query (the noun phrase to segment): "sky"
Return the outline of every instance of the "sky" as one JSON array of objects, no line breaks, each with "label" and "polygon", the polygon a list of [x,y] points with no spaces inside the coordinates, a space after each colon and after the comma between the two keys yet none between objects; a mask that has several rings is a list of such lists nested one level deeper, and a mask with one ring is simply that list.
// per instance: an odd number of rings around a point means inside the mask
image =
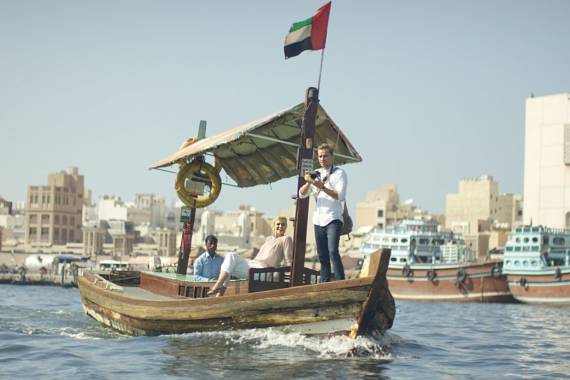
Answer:
[{"label": "sky", "polygon": [[[136,193],[157,193],[175,201],[174,174],[147,170],[151,164],[176,151],[187,138],[197,134],[199,120],[208,120],[207,135],[213,135],[302,102],[306,88],[317,84],[321,52],[307,52],[285,61],[282,42],[291,24],[308,18],[326,1],[162,1],[0,0],[0,196],[11,201],[25,200],[28,185],[47,184],[47,174],[77,165],[95,199],[107,193],[131,201]],[[570,1],[453,1],[363,1],[333,0],[320,92],[320,102],[362,156],[364,162],[345,166],[349,178],[348,203],[351,212],[367,193],[387,183],[396,183],[402,200],[412,199],[418,207],[436,213],[445,213],[445,194],[457,192],[459,179],[490,174],[498,181],[500,192],[523,193],[525,98],[570,92]],[[297,180],[287,179],[268,186],[244,189],[223,186],[215,208],[230,211],[247,203],[271,216],[290,206]]]}]

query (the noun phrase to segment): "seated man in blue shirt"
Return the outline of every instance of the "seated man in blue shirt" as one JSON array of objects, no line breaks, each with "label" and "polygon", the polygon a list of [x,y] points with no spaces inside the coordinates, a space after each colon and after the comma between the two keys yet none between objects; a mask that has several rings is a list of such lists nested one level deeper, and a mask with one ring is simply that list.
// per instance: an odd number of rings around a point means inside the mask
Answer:
[{"label": "seated man in blue shirt", "polygon": [[206,252],[199,256],[194,263],[194,274],[197,278],[198,281],[216,280],[220,273],[220,269],[224,258],[216,253],[218,239],[212,235],[208,235],[205,240],[205,244]]}]

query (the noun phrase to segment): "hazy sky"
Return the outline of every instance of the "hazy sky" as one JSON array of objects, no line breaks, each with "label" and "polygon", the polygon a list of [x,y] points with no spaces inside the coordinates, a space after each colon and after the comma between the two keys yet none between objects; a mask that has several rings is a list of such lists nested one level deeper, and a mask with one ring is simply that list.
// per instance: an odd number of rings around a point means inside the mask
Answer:
[{"label": "hazy sky", "polygon": [[[157,192],[174,201],[174,175],[147,170],[149,165],[173,152],[187,138],[196,134],[200,118],[208,121],[208,136],[300,103],[306,87],[317,85],[320,52],[306,52],[285,62],[282,42],[291,24],[309,17],[326,1],[52,1],[0,0],[0,197],[24,201],[28,184],[46,184],[48,173],[77,165],[95,197],[112,193],[130,201],[137,192]],[[493,174],[501,191],[523,193],[524,101],[531,93],[540,96],[570,91],[570,1],[334,1],[332,6],[321,90],[321,103],[363,156],[363,163],[345,166],[349,177],[349,206],[352,210],[367,192],[385,183],[397,183],[403,201],[411,197],[419,207],[435,212],[445,212],[445,194],[457,191],[459,178]],[[249,190],[224,187],[217,203],[218,209],[231,210],[246,202],[271,215],[290,205],[296,181],[291,179]]]}]

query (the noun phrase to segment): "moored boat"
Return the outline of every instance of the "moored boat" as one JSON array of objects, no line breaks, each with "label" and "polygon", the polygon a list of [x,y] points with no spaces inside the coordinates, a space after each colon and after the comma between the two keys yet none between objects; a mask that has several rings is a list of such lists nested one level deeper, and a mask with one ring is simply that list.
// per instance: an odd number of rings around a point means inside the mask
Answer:
[{"label": "moored boat", "polygon": [[514,228],[505,248],[503,272],[507,275],[508,284],[515,299],[521,302],[530,303],[559,304],[570,304],[570,230],[554,229],[541,226],[521,226]]},{"label": "moored boat", "polygon": [[370,232],[361,249],[363,256],[377,249],[388,248],[392,251],[387,277],[392,295],[399,300],[470,302],[509,302],[513,301],[504,276],[501,272],[502,264],[501,260],[477,260],[465,244],[461,235],[438,231],[436,222],[416,220],[405,220],[392,228],[378,228]]}]

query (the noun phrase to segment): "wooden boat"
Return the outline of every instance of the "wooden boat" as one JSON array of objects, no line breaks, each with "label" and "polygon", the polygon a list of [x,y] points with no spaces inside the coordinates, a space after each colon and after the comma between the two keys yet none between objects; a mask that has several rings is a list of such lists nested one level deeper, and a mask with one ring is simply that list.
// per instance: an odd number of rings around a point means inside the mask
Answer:
[{"label": "wooden boat", "polygon": [[542,226],[521,226],[515,228],[505,246],[504,261],[504,272],[507,277],[508,284],[514,298],[520,302],[529,303],[554,304],[570,304],[570,230],[553,229]]},{"label": "wooden boat", "polygon": [[[206,293],[214,283],[192,282],[192,277],[163,273],[133,272],[131,278],[113,279],[113,275],[87,274],[78,279],[82,305],[85,313],[101,323],[120,332],[132,335],[152,335],[214,330],[272,327],[285,327],[289,330],[307,334],[351,333],[355,335],[371,334],[391,327],[395,315],[394,302],[386,285],[386,270],[390,254],[388,250],[376,253],[376,264],[373,276],[326,283],[319,283],[290,287],[286,276],[278,276],[289,273],[290,268],[265,268],[249,274],[252,280],[232,281],[224,297],[206,298]],[[316,273],[310,273],[314,282]],[[271,288],[275,289],[259,291],[255,290]]]},{"label": "wooden boat", "polygon": [[368,251],[383,248],[391,248],[393,253],[387,275],[390,289],[395,299],[400,300],[467,302],[512,302],[513,298],[506,282],[506,278],[501,272],[502,262],[477,260],[470,255],[461,236],[450,232],[438,232],[436,223],[414,220],[404,220],[395,228],[373,230],[362,246],[364,256]]},{"label": "wooden boat", "polygon": [[[220,189],[219,171],[223,168],[239,187],[254,186],[293,176],[298,176],[298,189],[303,183],[304,170],[312,169],[314,148],[323,142],[336,142],[335,165],[361,161],[360,156],[318,102],[318,90],[309,88],[305,102],[287,110],[218,135],[185,144],[179,151],[154,165],[153,169],[175,164],[182,165],[177,180],[177,192],[191,207],[188,220],[184,226],[183,249],[180,253],[176,275],[145,272],[130,272],[126,275],[86,273],[78,280],[81,302],[85,313],[107,326],[124,333],[134,335],[150,335],[239,328],[278,327],[310,334],[349,333],[353,336],[372,334],[384,331],[392,326],[395,314],[395,305],[385,280],[391,250],[377,251],[372,257],[369,275],[361,278],[318,284],[316,271],[304,267],[305,244],[307,224],[308,199],[298,200],[295,221],[293,261],[291,267],[251,269],[247,280],[232,281],[223,297],[208,298],[207,294],[213,283],[198,282],[186,273],[195,209],[217,197],[213,192]],[[196,189],[194,182],[206,183],[204,193],[193,197],[187,195],[185,181],[193,183],[188,188]],[[205,161],[205,154],[215,156],[215,164],[208,167]],[[200,172],[206,164],[207,170]]]},{"label": "wooden boat", "polygon": [[391,266],[388,271],[387,276],[390,288],[393,293],[394,298],[402,300],[431,301],[474,302],[512,302],[513,298],[505,280],[505,276],[501,274],[502,263],[498,261],[489,261],[485,262],[475,262],[464,264],[435,264],[431,265],[421,264],[414,264],[399,267]]}]

